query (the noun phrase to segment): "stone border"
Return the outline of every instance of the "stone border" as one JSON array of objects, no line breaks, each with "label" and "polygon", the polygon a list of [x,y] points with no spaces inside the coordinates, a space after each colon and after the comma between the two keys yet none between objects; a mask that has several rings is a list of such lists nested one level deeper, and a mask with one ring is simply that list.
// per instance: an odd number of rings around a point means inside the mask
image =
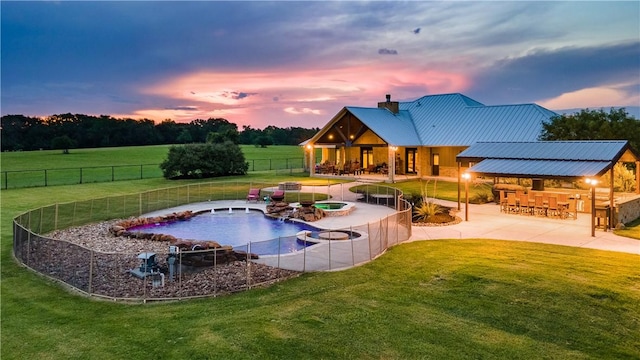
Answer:
[{"label": "stone border", "polygon": [[424,222],[418,223],[412,222],[412,226],[421,227],[436,227],[454,225],[459,223],[463,220],[459,217],[455,215],[455,220],[452,221],[447,223],[432,223]]}]

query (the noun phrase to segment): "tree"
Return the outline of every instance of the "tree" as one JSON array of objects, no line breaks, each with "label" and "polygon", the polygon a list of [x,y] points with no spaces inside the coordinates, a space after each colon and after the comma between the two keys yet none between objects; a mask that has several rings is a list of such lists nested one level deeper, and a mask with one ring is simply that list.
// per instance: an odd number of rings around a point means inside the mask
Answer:
[{"label": "tree", "polygon": [[187,129],[183,129],[179,134],[176,140],[179,144],[180,143],[184,144],[194,142],[190,133]]},{"label": "tree", "polygon": [[51,145],[52,149],[57,150],[63,150],[63,154],[69,154],[69,150],[70,148],[74,148],[76,145],[75,141],[66,135],[56,137],[52,139],[52,143]]},{"label": "tree", "polygon": [[170,147],[167,157],[160,166],[164,177],[169,179],[190,178],[206,178],[219,176],[238,175],[245,175],[248,170],[248,165],[239,146],[232,142],[228,141],[223,143],[190,144]]},{"label": "tree", "polygon": [[273,143],[273,139],[269,136],[262,134],[264,135],[259,135],[255,140],[255,145],[261,147],[261,148],[265,148],[269,145],[272,145]]},{"label": "tree", "polygon": [[548,122],[542,122],[543,129],[540,136],[540,140],[628,140],[631,147],[636,151],[640,150],[640,120],[636,119],[628,114],[624,108],[617,109],[611,108],[609,114],[602,110],[594,110],[584,109],[577,113],[570,115],[565,114],[554,117]]}]

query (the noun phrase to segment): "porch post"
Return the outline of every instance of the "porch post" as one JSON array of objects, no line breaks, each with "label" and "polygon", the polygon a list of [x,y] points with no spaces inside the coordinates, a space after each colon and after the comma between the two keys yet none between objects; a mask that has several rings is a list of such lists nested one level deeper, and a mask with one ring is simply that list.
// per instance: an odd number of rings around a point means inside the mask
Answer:
[{"label": "porch post", "polygon": [[395,154],[396,148],[393,146],[388,145],[388,163],[389,161],[388,178],[390,183],[394,183],[395,179],[394,180],[395,172]]},{"label": "porch post", "polygon": [[640,161],[636,161],[636,193],[639,194],[640,194]]},{"label": "porch post", "polygon": [[313,145],[309,144],[307,145],[307,149],[309,152],[308,160],[309,168],[309,174],[311,178],[315,173],[315,149]]},{"label": "porch post", "polygon": [[457,181],[457,210],[459,211],[461,208],[461,191],[460,187],[461,177],[461,162],[458,162]]},{"label": "porch post", "polygon": [[608,222],[609,220],[608,228],[611,229],[615,228],[615,225],[613,220],[615,211],[614,204],[614,167],[612,166],[610,170],[610,187],[609,191],[610,195],[609,200],[610,204],[609,205],[609,217]]}]

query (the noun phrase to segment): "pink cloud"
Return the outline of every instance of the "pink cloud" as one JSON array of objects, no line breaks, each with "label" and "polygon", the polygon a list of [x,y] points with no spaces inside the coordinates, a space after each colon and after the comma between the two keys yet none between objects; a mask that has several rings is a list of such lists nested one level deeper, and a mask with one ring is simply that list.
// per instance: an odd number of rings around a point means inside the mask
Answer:
[{"label": "pink cloud", "polygon": [[240,125],[250,125],[258,128],[270,125],[290,126],[292,122],[307,124],[311,127],[322,126],[343,106],[376,106],[377,102],[383,100],[385,94],[392,93],[394,99],[414,99],[427,94],[461,92],[469,87],[469,79],[462,74],[432,69],[414,68],[395,63],[353,66],[344,68],[312,70],[278,70],[263,72],[225,72],[201,71],[167,79],[140,89],[143,93],[158,96],[170,103],[192,106],[198,110],[162,109],[140,109],[135,114],[159,121],[168,118],[178,121],[189,121],[196,118],[221,117]]}]

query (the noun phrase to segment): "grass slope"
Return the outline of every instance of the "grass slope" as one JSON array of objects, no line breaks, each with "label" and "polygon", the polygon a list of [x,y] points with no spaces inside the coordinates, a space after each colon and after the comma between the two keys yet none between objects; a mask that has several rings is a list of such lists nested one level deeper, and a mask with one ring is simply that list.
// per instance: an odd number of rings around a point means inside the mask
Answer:
[{"label": "grass slope", "polygon": [[2,359],[107,359],[120,358],[143,359],[256,359],[322,358],[329,359],[459,359],[478,358],[523,359],[540,358],[617,359],[640,358],[640,258],[634,255],[529,243],[482,240],[454,240],[415,242],[396,246],[372,263],[343,272],[311,273],[266,289],[258,289],[225,297],[183,302],[143,305],[102,302],[79,297],[18,266],[11,257],[11,220],[18,213],[38,206],[115,194],[130,193],[177,184],[161,179],[2,191],[1,228],[2,293],[1,312]]}]

